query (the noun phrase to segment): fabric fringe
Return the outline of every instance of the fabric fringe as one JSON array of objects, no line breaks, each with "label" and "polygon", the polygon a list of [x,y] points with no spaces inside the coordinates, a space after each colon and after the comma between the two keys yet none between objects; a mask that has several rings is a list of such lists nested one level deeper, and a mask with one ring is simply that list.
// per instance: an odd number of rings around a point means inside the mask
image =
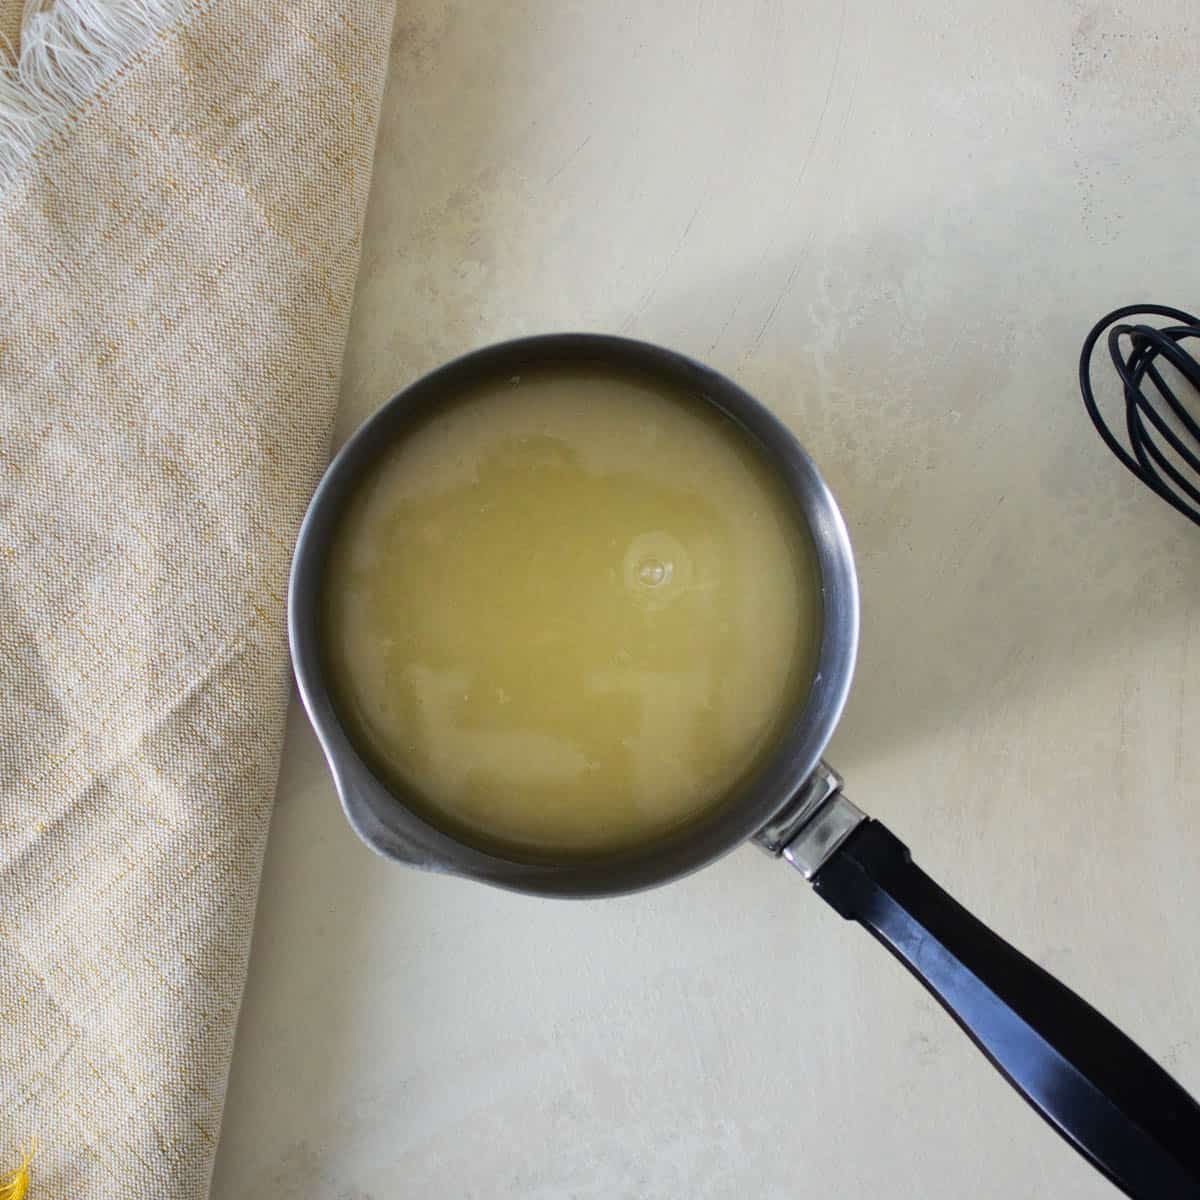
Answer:
[{"label": "fabric fringe", "polygon": [[14,184],[39,147],[63,128],[128,62],[184,16],[202,7],[196,0],[27,0],[17,60],[0,52],[0,196]]}]

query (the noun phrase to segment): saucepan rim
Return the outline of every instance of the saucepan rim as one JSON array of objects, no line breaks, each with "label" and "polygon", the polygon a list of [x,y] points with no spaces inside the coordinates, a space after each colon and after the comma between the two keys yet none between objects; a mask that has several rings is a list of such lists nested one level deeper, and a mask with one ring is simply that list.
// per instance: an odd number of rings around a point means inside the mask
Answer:
[{"label": "saucepan rim", "polygon": [[[784,423],[732,380],[690,357],[651,343],[607,334],[554,333],[505,341],[470,352],[421,377],[392,398],[363,423],[333,458],[312,496],[297,539],[289,581],[288,638],[297,687],[332,774],[343,809],[353,828],[374,851],[415,867],[467,876],[512,890],[563,897],[592,897],[620,894],[662,884],[701,868],[751,838],[792,798],[816,766],[845,707],[856,663],[860,614],[858,584],[849,537],[836,501],[810,457]],[[320,646],[321,584],[327,552],[342,507],[370,465],[418,411],[488,377],[510,375],[550,363],[588,363],[660,377],[716,406],[743,429],[782,477],[811,536],[821,585],[822,631],[816,671],[808,696],[767,762],[704,820],[637,850],[553,863],[508,858],[464,843],[427,822],[372,770],[342,727],[326,685]]]}]

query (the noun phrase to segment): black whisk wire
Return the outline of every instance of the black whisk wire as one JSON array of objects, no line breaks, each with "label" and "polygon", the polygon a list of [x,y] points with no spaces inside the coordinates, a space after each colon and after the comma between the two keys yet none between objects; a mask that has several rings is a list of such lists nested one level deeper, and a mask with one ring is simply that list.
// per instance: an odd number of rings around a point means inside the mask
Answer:
[{"label": "black whisk wire", "polygon": [[[1140,304],[1119,308],[1097,322],[1084,342],[1079,365],[1080,388],[1087,413],[1109,449],[1142,482],[1195,524],[1200,523],[1200,364],[1181,343],[1200,337],[1200,318],[1167,306]],[[1106,330],[1109,354],[1123,386],[1128,447],[1123,445],[1099,410],[1092,387],[1091,364],[1094,349]],[[1197,394],[1189,397],[1190,406],[1181,401],[1157,367],[1160,360],[1173,366]],[[1167,318],[1180,324],[1162,327],[1125,323],[1127,318],[1147,315]],[[1164,450],[1164,444],[1177,458],[1173,463]],[[1128,350],[1124,352],[1122,339],[1128,339]]]}]

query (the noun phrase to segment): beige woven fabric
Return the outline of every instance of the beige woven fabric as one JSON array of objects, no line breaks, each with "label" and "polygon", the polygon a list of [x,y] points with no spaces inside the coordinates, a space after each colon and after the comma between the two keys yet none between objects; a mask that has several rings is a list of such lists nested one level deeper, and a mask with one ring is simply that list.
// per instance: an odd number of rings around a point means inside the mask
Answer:
[{"label": "beige woven fabric", "polygon": [[0,0],[0,39],[7,42],[15,49],[19,39],[21,13],[24,5],[24,0]]},{"label": "beige woven fabric", "polygon": [[215,0],[165,30],[46,146],[0,203],[0,952],[0,1165],[33,1136],[40,1142],[30,1199],[201,1198],[207,1189],[243,980],[288,688],[282,603],[292,539],[325,454],[335,405],[392,14],[390,0]]}]

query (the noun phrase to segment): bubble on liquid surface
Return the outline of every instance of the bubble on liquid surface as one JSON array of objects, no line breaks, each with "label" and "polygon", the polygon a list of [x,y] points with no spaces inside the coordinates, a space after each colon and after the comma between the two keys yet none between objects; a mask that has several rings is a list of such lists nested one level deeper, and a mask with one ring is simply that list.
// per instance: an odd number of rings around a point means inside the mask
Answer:
[{"label": "bubble on liquid surface", "polygon": [[674,567],[671,562],[651,557],[642,561],[637,570],[637,579],[644,585],[650,587],[656,587],[669,581]]},{"label": "bubble on liquid surface", "polygon": [[631,599],[640,606],[653,610],[674,602],[687,593],[690,587],[692,571],[690,553],[681,541],[666,531],[656,530],[643,533],[632,539],[625,549],[623,568],[624,584]]}]

